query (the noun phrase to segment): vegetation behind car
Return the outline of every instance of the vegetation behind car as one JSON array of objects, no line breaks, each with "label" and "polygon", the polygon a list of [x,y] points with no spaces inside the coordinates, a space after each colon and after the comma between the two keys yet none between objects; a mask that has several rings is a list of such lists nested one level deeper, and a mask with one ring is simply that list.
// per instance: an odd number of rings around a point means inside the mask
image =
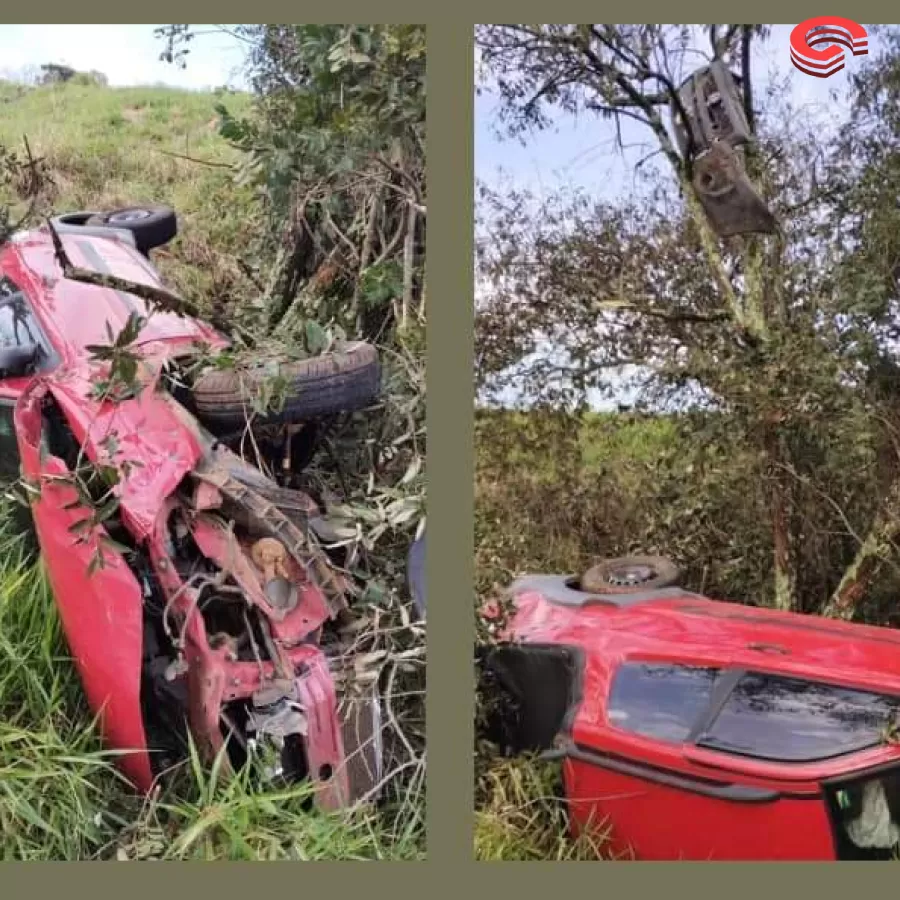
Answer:
[{"label": "vegetation behind car", "polygon": [[[477,322],[478,384],[486,401],[515,395],[530,412],[479,409],[477,428],[476,539],[480,600],[522,572],[582,572],[598,558],[645,552],[669,556],[681,565],[686,589],[747,604],[842,616],[877,625],[897,625],[897,489],[896,238],[898,38],[894,25],[878,31],[880,51],[855,62],[841,128],[832,134],[808,127],[807,110],[782,108],[788,92],[757,90],[752,96],[759,150],[749,171],[781,222],[782,238],[704,242],[705,218],[687,202],[665,152],[639,163],[622,202],[564,190],[540,198],[485,190],[480,270],[487,286]],[[664,43],[659,60],[677,60],[680,37],[694,26],[573,26],[512,26],[480,26],[481,57],[501,92],[501,129],[538,128],[568,111],[618,116],[620,83],[611,77],[609,42],[627,56]],[[741,45],[765,40],[766,25],[702,27],[701,41],[731,36],[731,70],[742,72]],[[585,77],[543,94],[544,79],[574,66],[584,52],[596,52]],[[728,258],[730,289],[716,282],[705,253]],[[660,126],[669,127],[669,107],[654,107],[649,82],[638,86]],[[787,302],[785,316],[753,305],[774,293]],[[622,399],[619,412],[593,413],[588,402]],[[736,314],[750,330],[737,338],[724,323]],[[567,349],[568,359],[533,351],[547,344]],[[690,52],[684,58],[683,75],[703,63]],[[728,294],[741,297],[740,310],[728,309]],[[644,128],[642,136],[659,148],[658,134]],[[496,792],[489,789],[480,800],[488,809]],[[759,324],[766,336],[744,338]],[[755,291],[752,276],[759,276],[767,288]]]}]

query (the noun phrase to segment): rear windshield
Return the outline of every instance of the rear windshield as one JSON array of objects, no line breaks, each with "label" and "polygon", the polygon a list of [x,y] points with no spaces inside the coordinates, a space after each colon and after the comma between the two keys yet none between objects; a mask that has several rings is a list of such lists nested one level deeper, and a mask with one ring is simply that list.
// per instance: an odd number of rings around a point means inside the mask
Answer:
[{"label": "rear windshield", "polygon": [[756,758],[795,762],[815,761],[841,755],[874,746],[884,740],[887,729],[896,719],[900,703],[895,697],[767,674],[747,673],[740,679],[712,724],[697,740],[698,744],[709,748]]},{"label": "rear windshield", "polygon": [[612,724],[625,730],[667,741],[683,741],[689,734],[694,724],[708,708],[713,687],[719,674],[718,669],[665,664],[625,663],[617,670],[608,704],[607,715]]}]

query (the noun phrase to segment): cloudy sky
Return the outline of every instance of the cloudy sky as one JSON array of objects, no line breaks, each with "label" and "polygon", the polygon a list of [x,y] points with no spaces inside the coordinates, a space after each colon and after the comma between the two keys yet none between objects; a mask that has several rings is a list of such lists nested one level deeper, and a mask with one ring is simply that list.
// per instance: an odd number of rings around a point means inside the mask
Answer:
[{"label": "cloudy sky", "polygon": [[[654,147],[641,124],[626,120],[623,129],[625,143],[636,145],[622,158],[613,145],[614,125],[592,117],[558,116],[552,129],[527,136],[524,143],[495,136],[497,98],[488,92],[476,98],[475,166],[477,178],[496,184],[502,170],[504,180],[543,193],[561,185],[580,186],[599,196],[608,196],[631,190],[633,164]],[[757,45],[752,62],[757,95],[761,95],[774,78],[788,77],[791,99],[806,106],[825,124],[832,92],[836,94],[839,105],[846,92],[848,73],[854,67],[854,58],[848,51],[846,68],[826,79],[805,75],[794,68],[789,58],[789,35],[794,25],[775,25],[769,41]],[[877,40],[870,39],[870,53],[877,52]],[[709,44],[705,37],[697,46],[705,52]]]},{"label": "cloudy sky", "polygon": [[[120,86],[160,83],[191,89],[207,89],[227,84],[238,88],[241,84],[239,69],[244,58],[244,48],[240,41],[225,34],[205,34],[192,41],[187,68],[183,70],[159,59],[164,43],[154,36],[155,25],[18,25],[0,24],[0,77],[15,78],[46,63],[64,64],[79,70],[97,69],[107,76],[111,85]],[[213,26],[195,26],[199,29],[208,29]]]}]

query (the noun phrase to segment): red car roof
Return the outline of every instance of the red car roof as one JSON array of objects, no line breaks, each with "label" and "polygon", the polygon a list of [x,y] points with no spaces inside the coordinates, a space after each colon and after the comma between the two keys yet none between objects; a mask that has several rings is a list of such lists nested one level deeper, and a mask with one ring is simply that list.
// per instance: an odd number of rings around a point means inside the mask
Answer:
[{"label": "red car roof", "polygon": [[[77,355],[87,344],[108,344],[107,321],[115,334],[133,312],[147,316],[147,303],[132,294],[62,278],[48,229],[44,228],[15,235],[0,251],[0,267],[26,291],[53,344],[67,356]],[[139,252],[112,233],[108,238],[91,234],[66,233],[59,235],[74,265],[105,274],[112,274],[138,283],[159,286],[161,281],[152,266]],[[169,313],[154,312],[139,337],[138,343],[202,341],[218,344],[223,339],[212,328],[196,320]]]},{"label": "red car roof", "polygon": [[532,642],[568,644],[583,649],[609,669],[624,658],[640,658],[767,671],[851,685],[900,694],[900,633],[894,630],[723,602],[676,589],[637,594],[591,596],[582,594],[580,605],[574,599],[576,592],[566,589],[564,577],[523,578],[512,587],[517,609],[510,627],[516,638]]}]

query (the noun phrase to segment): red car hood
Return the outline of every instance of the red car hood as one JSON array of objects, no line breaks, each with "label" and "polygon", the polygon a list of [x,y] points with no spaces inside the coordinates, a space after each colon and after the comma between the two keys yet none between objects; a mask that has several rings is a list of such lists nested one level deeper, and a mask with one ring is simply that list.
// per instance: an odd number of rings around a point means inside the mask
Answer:
[{"label": "red car hood", "polygon": [[48,387],[64,413],[76,439],[82,444],[89,459],[98,464],[115,466],[121,477],[118,492],[123,519],[136,537],[145,537],[150,534],[164,502],[202,455],[201,439],[197,426],[167,393],[156,388],[157,374],[150,370],[144,387],[139,396],[114,403],[102,403],[92,397],[94,382],[103,370],[83,364],[47,378]]}]

